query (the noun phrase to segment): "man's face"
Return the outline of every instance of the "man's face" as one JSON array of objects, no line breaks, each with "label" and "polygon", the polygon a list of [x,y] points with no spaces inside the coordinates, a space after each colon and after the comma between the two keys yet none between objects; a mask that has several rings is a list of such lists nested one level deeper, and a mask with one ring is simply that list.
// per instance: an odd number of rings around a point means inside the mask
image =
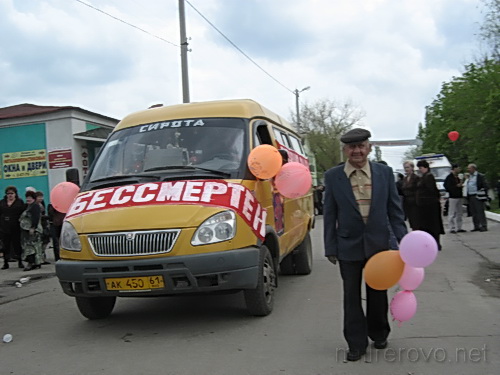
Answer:
[{"label": "man's face", "polygon": [[467,169],[470,174],[473,174],[475,172],[475,168],[472,166],[470,164],[467,168]]},{"label": "man's face", "polygon": [[454,167],[456,168],[452,168],[454,169],[452,170],[455,175],[459,175],[458,174],[460,171],[460,167]]},{"label": "man's face", "polygon": [[363,141],[365,142],[344,145],[344,152],[346,156],[351,163],[352,164],[356,164],[363,165],[366,163],[368,156],[371,151],[371,144],[367,141]]}]

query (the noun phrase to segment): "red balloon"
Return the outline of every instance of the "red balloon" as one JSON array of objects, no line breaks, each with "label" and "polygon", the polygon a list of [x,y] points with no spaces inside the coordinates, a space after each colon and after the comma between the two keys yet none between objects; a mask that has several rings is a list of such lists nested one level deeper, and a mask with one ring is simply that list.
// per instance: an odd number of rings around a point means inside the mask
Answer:
[{"label": "red balloon", "polygon": [[76,184],[69,182],[61,182],[54,187],[50,193],[50,199],[53,206],[58,212],[66,213],[69,209],[74,199],[77,195],[80,189]]},{"label": "red balloon", "polygon": [[450,140],[454,142],[455,141],[459,138],[460,135],[459,132],[455,131],[452,131],[448,133],[448,136]]}]

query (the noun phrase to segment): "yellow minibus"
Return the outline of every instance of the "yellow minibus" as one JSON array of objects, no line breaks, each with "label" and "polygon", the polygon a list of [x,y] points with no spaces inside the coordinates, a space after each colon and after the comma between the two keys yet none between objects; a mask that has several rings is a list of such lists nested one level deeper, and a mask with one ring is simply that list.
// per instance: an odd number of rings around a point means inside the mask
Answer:
[{"label": "yellow minibus", "polygon": [[279,274],[310,274],[312,267],[312,250],[309,232],[314,225],[312,190],[297,198],[285,198],[277,190],[272,179],[262,180],[252,175],[247,164],[248,152],[260,145],[271,145],[279,149],[285,160],[308,164],[300,137],[284,119],[252,100],[226,100],[157,107],[131,114],[120,121],[99,152],[81,186],[80,191],[66,215],[61,235],[61,260],[56,263],[56,274],[65,293],[74,297],[81,314],[89,319],[105,318],[111,314],[117,297],[168,296],[186,294],[228,292],[243,292],[248,310],[252,315],[265,316],[272,311]]}]

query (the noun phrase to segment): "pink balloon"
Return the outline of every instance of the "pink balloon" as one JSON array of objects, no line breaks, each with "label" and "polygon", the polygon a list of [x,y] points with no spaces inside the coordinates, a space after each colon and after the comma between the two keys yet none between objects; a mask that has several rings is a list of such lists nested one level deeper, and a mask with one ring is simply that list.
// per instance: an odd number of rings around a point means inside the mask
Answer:
[{"label": "pink balloon", "polygon": [[66,213],[77,195],[80,189],[76,184],[69,182],[61,182],[54,187],[50,193],[50,199],[51,203],[56,210],[63,213]]},{"label": "pink balloon", "polygon": [[412,291],[418,288],[424,279],[425,273],[424,268],[419,268],[413,267],[407,264],[405,264],[404,270],[399,282],[400,287],[405,290]]},{"label": "pink balloon", "polygon": [[411,232],[404,236],[400,243],[400,253],[401,257],[405,263],[413,267],[426,267],[433,263],[437,256],[438,252],[438,245],[434,238],[427,232],[417,230]]},{"label": "pink balloon", "polygon": [[405,290],[397,293],[392,299],[390,305],[390,311],[393,319],[399,321],[400,323],[411,319],[415,315],[417,307],[417,301],[415,296],[413,292]]},{"label": "pink balloon", "polygon": [[275,185],[280,194],[288,198],[297,198],[303,196],[311,189],[312,183],[312,179],[311,174],[308,168],[302,164],[297,162],[290,162],[283,165],[275,177]]}]

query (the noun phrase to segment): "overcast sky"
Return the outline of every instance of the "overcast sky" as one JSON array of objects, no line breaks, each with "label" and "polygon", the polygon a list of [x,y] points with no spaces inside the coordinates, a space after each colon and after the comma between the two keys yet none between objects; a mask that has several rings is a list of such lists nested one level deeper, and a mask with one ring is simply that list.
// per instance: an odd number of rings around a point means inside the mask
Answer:
[{"label": "overcast sky", "polygon": [[[289,119],[296,106],[292,90],[312,87],[300,95],[300,102],[310,104],[325,98],[342,103],[348,101],[364,112],[363,126],[371,130],[374,140],[412,139],[416,136],[419,122],[424,122],[424,110],[438,94],[442,83],[462,73],[464,65],[473,61],[478,51],[477,35],[482,18],[480,0],[189,0],[189,2],[226,36],[269,74],[265,74],[232,46],[186,2],[186,33],[190,37],[189,74],[191,101],[239,98],[251,98]],[[73,0],[0,0],[0,107],[26,103],[41,105],[76,106],[118,119],[156,103],[177,104],[182,102],[178,0],[84,0],[89,4],[147,32],[143,32]],[[382,157],[399,169],[402,153],[406,148],[384,148]]]}]

